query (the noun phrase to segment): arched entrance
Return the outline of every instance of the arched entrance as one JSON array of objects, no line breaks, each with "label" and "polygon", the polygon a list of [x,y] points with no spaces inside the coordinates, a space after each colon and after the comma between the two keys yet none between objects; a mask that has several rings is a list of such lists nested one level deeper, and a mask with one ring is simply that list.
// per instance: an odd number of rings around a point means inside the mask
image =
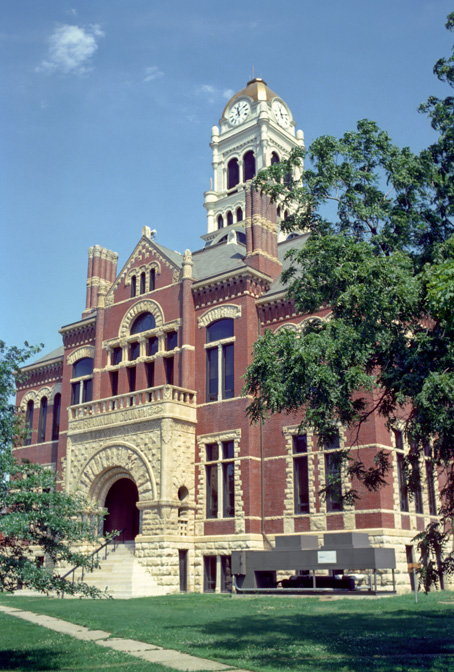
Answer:
[{"label": "arched entrance", "polygon": [[112,485],[107,494],[104,505],[108,512],[104,522],[104,534],[109,533],[115,530],[119,531],[125,528],[124,539],[126,541],[134,540],[139,531],[139,511],[136,505],[139,498],[137,486],[130,478],[121,478]]}]

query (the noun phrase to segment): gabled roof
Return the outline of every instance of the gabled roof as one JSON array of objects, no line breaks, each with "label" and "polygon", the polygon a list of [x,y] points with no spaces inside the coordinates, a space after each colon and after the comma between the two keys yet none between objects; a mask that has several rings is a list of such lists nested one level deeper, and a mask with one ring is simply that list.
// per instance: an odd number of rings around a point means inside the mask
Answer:
[{"label": "gabled roof", "polygon": [[193,276],[196,281],[224,273],[231,270],[236,270],[239,266],[244,265],[244,260],[246,252],[245,246],[237,243],[222,243],[201,249],[193,253],[192,258],[194,264],[193,269]]},{"label": "gabled roof", "polygon": [[54,360],[63,359],[64,353],[64,347],[63,345],[38,359],[32,363],[20,368],[24,370],[29,368],[42,366],[53,361]]}]

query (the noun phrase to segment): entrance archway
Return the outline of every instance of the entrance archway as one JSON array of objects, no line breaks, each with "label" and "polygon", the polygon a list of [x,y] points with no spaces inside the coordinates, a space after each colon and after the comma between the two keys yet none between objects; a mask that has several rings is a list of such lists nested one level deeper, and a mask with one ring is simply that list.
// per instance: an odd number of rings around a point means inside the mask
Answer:
[{"label": "entrance archway", "polygon": [[104,534],[109,533],[115,530],[119,531],[125,528],[124,539],[126,541],[134,540],[139,531],[139,511],[136,505],[139,498],[138,489],[134,482],[128,478],[121,478],[112,485],[107,494],[104,505],[108,512],[104,522]]}]

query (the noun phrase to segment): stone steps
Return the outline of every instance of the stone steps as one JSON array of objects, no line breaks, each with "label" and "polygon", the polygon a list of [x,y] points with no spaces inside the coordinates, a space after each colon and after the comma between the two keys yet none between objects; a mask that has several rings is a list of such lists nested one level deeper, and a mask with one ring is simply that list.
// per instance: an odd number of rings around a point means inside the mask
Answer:
[{"label": "stone steps", "polygon": [[117,545],[116,550],[110,550],[106,559],[100,557],[100,567],[91,573],[85,573],[84,582],[101,590],[106,590],[113,597],[119,599],[126,599],[134,597],[140,597],[165,594],[165,590],[159,587],[153,578],[139,562],[134,554],[135,542],[128,542]]}]

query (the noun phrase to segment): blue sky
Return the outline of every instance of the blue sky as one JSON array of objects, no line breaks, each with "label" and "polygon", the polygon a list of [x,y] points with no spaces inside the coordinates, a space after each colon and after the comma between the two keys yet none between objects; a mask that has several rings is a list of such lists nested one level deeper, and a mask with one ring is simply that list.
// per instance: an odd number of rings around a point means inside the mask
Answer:
[{"label": "blue sky", "polygon": [[450,53],[452,36],[443,26],[453,3],[443,0],[280,0],[229,0],[228,4],[202,0],[39,0],[1,0],[0,49],[0,208],[3,287],[0,298],[1,338],[9,344],[44,342],[48,352],[61,344],[58,328],[79,319],[84,306],[88,246],[99,244],[118,252],[120,269],[140,237],[143,224],[157,230],[157,242],[179,251],[200,248],[207,224],[202,198],[211,178],[210,128],[218,122],[228,97],[245,86],[253,71],[287,102],[298,125],[305,132],[306,144],[322,134],[341,135],[363,118],[371,118],[388,131],[397,145],[421,149],[435,139],[428,122],[416,109],[429,95],[449,95],[431,72],[436,59]]}]

